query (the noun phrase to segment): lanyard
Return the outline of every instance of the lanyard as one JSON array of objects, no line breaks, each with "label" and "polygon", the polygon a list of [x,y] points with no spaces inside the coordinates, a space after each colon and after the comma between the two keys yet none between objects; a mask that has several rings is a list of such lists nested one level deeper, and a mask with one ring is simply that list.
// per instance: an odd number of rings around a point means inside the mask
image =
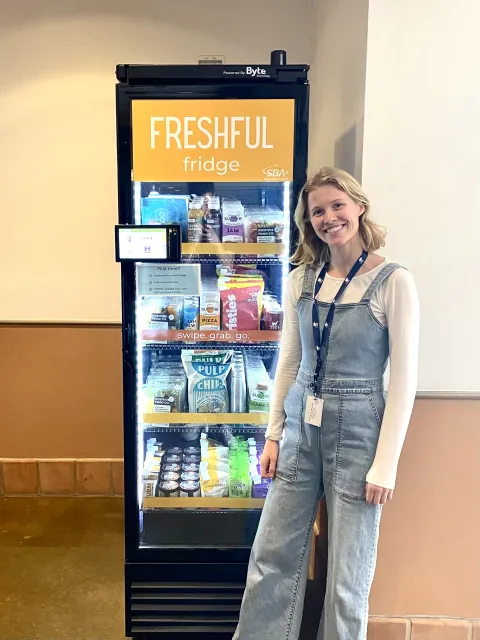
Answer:
[{"label": "lanyard", "polygon": [[328,340],[334,316],[336,303],[342,296],[351,280],[356,274],[364,263],[369,253],[364,250],[348,274],[331,303],[321,333],[318,312],[316,300],[329,268],[329,262],[325,263],[317,279],[315,286],[312,310],[312,319],[314,340],[317,354],[317,363],[314,380],[314,387],[315,395],[318,395],[319,381],[322,368],[326,355]]}]

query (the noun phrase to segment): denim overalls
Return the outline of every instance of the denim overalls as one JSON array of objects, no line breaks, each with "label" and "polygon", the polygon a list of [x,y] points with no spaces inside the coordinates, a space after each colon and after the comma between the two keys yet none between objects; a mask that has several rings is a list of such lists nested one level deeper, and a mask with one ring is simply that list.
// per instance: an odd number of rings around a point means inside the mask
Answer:
[{"label": "denim overalls", "polygon": [[[314,286],[319,271],[307,266],[298,308],[302,355],[299,372],[285,399],[286,422],[276,474],[267,498],[252,551],[239,624],[233,640],[298,640],[308,568],[312,528],[319,499],[325,494],[328,513],[328,572],[325,604],[317,640],[365,640],[367,633],[369,595],[375,567],[381,507],[367,504],[365,498],[366,476],[374,460],[384,408],[383,379],[389,353],[387,329],[378,322],[370,309],[370,300],[377,289],[399,266],[389,262],[378,274],[358,304],[337,304],[330,332],[320,385],[320,395],[325,401],[321,429],[303,421],[307,395],[311,393],[317,360],[312,325],[312,310]],[[317,302],[320,323],[325,322],[330,303]]]}]

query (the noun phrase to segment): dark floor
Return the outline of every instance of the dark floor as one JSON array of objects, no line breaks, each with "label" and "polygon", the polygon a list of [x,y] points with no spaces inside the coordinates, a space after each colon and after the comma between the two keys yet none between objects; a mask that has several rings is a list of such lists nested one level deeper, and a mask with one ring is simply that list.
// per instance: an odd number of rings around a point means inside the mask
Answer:
[{"label": "dark floor", "polygon": [[[0,498],[0,640],[124,640],[123,531],[123,500],[118,498]],[[301,640],[315,639],[318,624],[321,583],[308,584]],[[316,560],[323,562],[319,554]]]},{"label": "dark floor", "polygon": [[0,640],[123,640],[123,500],[116,498],[0,498]]}]

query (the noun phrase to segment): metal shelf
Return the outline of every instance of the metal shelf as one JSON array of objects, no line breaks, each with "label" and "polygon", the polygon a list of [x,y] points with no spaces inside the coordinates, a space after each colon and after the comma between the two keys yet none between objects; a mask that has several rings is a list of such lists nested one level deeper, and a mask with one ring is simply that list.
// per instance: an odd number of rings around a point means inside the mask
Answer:
[{"label": "metal shelf", "polygon": [[[226,424],[224,425],[204,425],[203,428],[208,431],[209,429],[212,431],[222,433],[229,432],[239,434],[246,432],[264,434],[268,426],[264,425],[234,424]],[[168,425],[143,425],[143,431],[149,433],[184,433],[196,428],[201,428],[194,425],[176,425],[172,426]]]},{"label": "metal shelf", "polygon": [[189,424],[222,425],[226,424],[261,425],[268,425],[269,414],[265,412],[252,412],[250,413],[145,413],[142,420],[144,424],[162,424],[166,425],[175,424],[185,425]]},{"label": "metal shelf", "polygon": [[253,351],[261,354],[264,352],[269,353],[279,351],[280,345],[276,343],[268,344],[249,344],[236,343],[234,342],[230,344],[223,342],[185,342],[181,343],[177,342],[167,342],[169,343],[148,341],[143,343],[143,348],[149,351],[157,351],[164,350],[173,351],[181,349],[187,349],[191,348],[200,349],[226,349],[238,349],[244,351]]},{"label": "metal shelf", "polygon": [[186,263],[209,264],[215,264],[224,262],[238,264],[256,264],[269,265],[282,264],[286,257],[286,246],[282,243],[230,243],[182,243],[182,262]]},{"label": "metal shelf", "polygon": [[246,254],[242,255],[220,256],[190,255],[182,256],[182,263],[189,264],[218,264],[223,262],[227,262],[230,264],[254,264],[259,266],[263,265],[267,266],[282,265],[284,260],[279,257],[275,257],[259,256],[251,254]]}]

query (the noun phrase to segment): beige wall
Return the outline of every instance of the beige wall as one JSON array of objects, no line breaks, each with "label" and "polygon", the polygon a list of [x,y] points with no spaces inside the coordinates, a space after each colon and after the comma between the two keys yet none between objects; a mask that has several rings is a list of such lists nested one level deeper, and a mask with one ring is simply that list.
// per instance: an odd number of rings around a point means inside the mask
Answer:
[{"label": "beige wall", "polygon": [[114,261],[113,226],[117,220],[115,116],[115,65],[119,63],[196,64],[199,55],[224,54],[227,63],[268,63],[271,49],[287,49],[290,62],[309,62],[309,12],[311,0],[242,0],[241,4],[230,0],[136,0],[22,0],[17,2],[2,0],[0,10],[0,59],[2,63],[2,83],[0,89],[0,172],[2,176],[0,207],[2,230],[0,237],[0,272],[10,272],[9,278],[0,278],[0,321],[107,322],[120,321],[119,271]]},{"label": "beige wall", "polygon": [[312,67],[310,75],[311,88],[309,165],[311,174],[322,165],[336,165],[361,178],[363,121],[365,94],[365,82],[368,12],[368,0],[315,0],[313,5],[312,24]]},{"label": "beige wall", "polygon": [[[480,88],[472,79],[479,73],[480,45],[477,26],[480,22],[480,4],[472,0],[401,0],[369,0],[369,11],[363,158],[363,184],[372,201],[375,217],[389,229],[386,250],[389,258],[402,264],[413,272],[419,292],[421,308],[420,360],[418,388],[422,391],[471,392],[480,393],[480,342],[478,335],[480,316],[480,296],[473,294],[470,274],[478,274],[478,239],[480,235],[480,193],[476,187],[480,170],[478,143],[480,136]],[[457,47],[445,44],[451,40],[457,41]]]}]

